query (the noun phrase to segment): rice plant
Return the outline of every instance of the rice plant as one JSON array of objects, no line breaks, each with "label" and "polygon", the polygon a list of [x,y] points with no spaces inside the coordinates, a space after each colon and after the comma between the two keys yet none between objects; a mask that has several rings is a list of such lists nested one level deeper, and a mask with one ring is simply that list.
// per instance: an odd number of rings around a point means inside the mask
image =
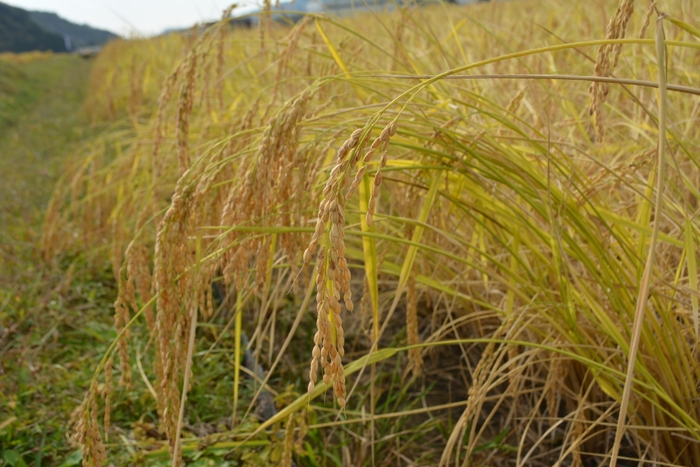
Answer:
[{"label": "rice plant", "polygon": [[[110,44],[95,66],[88,110],[95,119],[114,119],[119,128],[89,148],[57,188],[47,215],[42,248],[47,259],[79,251],[95,264],[110,263],[120,290],[115,306],[116,340],[103,358],[73,428],[86,465],[104,465],[111,451],[131,450],[134,462],[180,462],[209,455],[226,462],[266,465],[596,465],[610,460],[610,465],[700,465],[697,261],[698,158],[698,17],[692,0],[660,2],[547,0],[472,5],[401,6],[384,14],[368,12],[345,18],[312,14],[293,25],[264,24],[257,30],[229,29],[227,20],[201,33]],[[133,431],[115,442],[110,425],[110,389],[115,381],[145,393],[157,414],[156,437],[138,443]],[[215,400],[228,410],[204,435],[188,428],[206,405],[197,387],[217,387]],[[253,412],[266,393],[277,397],[273,414],[256,418]],[[212,358],[228,366],[229,376],[205,377]],[[241,363],[247,351],[256,359],[253,372]]]}]

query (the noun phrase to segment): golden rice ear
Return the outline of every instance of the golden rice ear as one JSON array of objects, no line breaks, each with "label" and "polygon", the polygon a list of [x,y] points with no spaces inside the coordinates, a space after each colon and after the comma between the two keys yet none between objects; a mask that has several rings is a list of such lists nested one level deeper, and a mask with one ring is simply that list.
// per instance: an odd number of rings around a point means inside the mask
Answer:
[{"label": "golden rice ear", "polygon": [[131,384],[131,367],[128,354],[127,345],[127,341],[129,334],[128,329],[125,328],[130,319],[127,303],[121,292],[114,305],[115,311],[114,325],[118,333],[124,332],[118,342],[118,350],[121,370],[120,385],[129,388]]},{"label": "golden rice ear", "polygon": [[190,125],[190,116],[193,110],[195,95],[195,82],[198,64],[198,55],[195,51],[187,62],[185,69],[185,80],[181,87],[177,108],[177,119],[176,124],[178,160],[180,173],[183,173],[190,168],[190,153],[189,149]]},{"label": "golden rice ear", "polygon": [[97,382],[93,381],[83,400],[82,404],[75,413],[77,418],[71,440],[82,447],[82,458],[83,466],[88,467],[102,467],[107,460],[105,448],[99,428],[98,415],[98,406],[97,401],[99,392]]},{"label": "golden rice ear", "polygon": [[[593,117],[595,125],[598,141],[602,141],[605,134],[603,107],[609,91],[609,83],[601,82],[596,81],[590,85],[589,90],[591,97],[591,102],[589,112]],[[621,39],[625,37],[628,22],[634,11],[634,0],[621,0],[615,15],[610,19],[606,31],[606,39]],[[594,76],[609,77],[616,66],[617,66],[621,50],[622,44],[618,43],[616,44],[604,44],[599,47],[594,70]]]},{"label": "golden rice ear", "polygon": [[105,406],[104,419],[104,424],[105,442],[109,442],[109,434],[111,423],[111,402],[113,370],[113,357],[110,357],[105,366],[105,383],[102,394]]},{"label": "golden rice ear", "polygon": [[311,364],[309,393],[313,392],[320,355],[326,385],[333,382],[335,396],[344,408],[346,391],[343,370],[342,357],[345,353],[343,322],[339,300],[343,297],[345,308],[351,312],[354,308],[350,286],[351,274],[345,257],[346,249],[344,238],[346,196],[342,195],[346,182],[351,160],[364,130],[360,128],[355,130],[339,149],[336,156],[336,163],[331,170],[324,191],[325,196],[319,205],[318,218],[314,235],[304,255],[305,263],[318,244],[323,242],[317,258],[318,270],[316,281],[317,287],[317,331],[314,341]]},{"label": "golden rice ear", "polygon": [[318,367],[318,353],[321,357],[321,366],[324,371],[324,382],[328,384],[333,383],[334,393],[341,407],[345,406],[346,389],[343,371],[342,358],[345,354],[344,344],[345,338],[340,303],[341,293],[346,310],[353,312],[354,306],[350,285],[351,273],[345,257],[346,247],[344,239],[345,215],[346,204],[359,185],[365,173],[371,156],[378,147],[382,146],[383,152],[379,167],[374,179],[374,186],[366,215],[368,224],[371,225],[382,179],[381,170],[385,165],[389,139],[396,133],[397,125],[395,119],[385,127],[364,158],[364,164],[357,170],[349,190],[345,191],[351,166],[359,160],[360,140],[366,132],[365,128],[357,128],[337,151],[336,162],[330,171],[328,180],[323,191],[324,197],[319,205],[318,218],[314,235],[304,254],[304,261],[306,265],[317,245],[323,242],[317,258],[318,269],[317,278],[317,331],[311,363],[311,382],[308,389],[311,394],[315,388],[315,372]]}]

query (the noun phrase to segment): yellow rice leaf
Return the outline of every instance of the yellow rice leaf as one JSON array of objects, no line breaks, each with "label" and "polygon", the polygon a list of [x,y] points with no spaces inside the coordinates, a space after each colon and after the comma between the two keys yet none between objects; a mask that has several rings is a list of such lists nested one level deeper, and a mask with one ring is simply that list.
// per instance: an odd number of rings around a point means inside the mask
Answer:
[{"label": "yellow rice leaf", "polygon": [[670,16],[666,16],[665,19],[694,36],[700,39],[700,30],[689,24]]},{"label": "yellow rice leaf", "polygon": [[323,40],[328,48],[336,63],[349,79],[349,72],[345,64],[325,32],[322,28],[317,18],[315,22],[316,27]]},{"label": "yellow rice leaf", "polygon": [[413,245],[409,246],[402,268],[399,279],[399,283],[397,289],[397,297],[401,295],[403,288],[407,281],[417,253],[418,248],[415,244],[420,244],[421,239],[425,228],[424,225],[427,221],[428,217],[436,199],[441,175],[442,171],[434,170],[432,180],[428,193],[425,199],[419,215],[419,222],[415,227],[413,232],[412,241]]},{"label": "yellow rice leaf", "polygon": [[691,295],[691,304],[696,337],[700,334],[700,323],[698,315],[698,299],[697,295],[698,289],[698,276],[696,250],[693,232],[692,224],[690,219],[686,219],[685,224],[686,257],[688,273],[689,286],[693,293]]},{"label": "yellow rice leaf", "polygon": [[[377,340],[379,329],[378,302],[378,261],[374,236],[363,236],[362,240],[366,279],[367,280],[373,319],[373,337]],[[368,204],[372,189],[371,181],[369,176],[366,173],[359,185],[359,205],[361,213],[366,213],[368,209]],[[360,217],[362,232],[369,232],[370,228],[367,223],[366,216],[361,214]]]}]

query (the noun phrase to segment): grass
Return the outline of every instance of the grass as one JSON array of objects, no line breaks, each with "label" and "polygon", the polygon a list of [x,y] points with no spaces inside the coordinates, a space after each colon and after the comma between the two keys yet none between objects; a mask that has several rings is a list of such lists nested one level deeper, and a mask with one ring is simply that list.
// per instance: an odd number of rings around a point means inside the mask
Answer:
[{"label": "grass", "polygon": [[98,131],[90,128],[82,111],[92,64],[76,57],[57,55],[33,56],[29,54],[0,59],[0,79],[3,105],[0,109],[0,197],[3,201],[0,206],[0,359],[2,363],[0,374],[0,458],[8,465],[58,465],[73,449],[66,445],[67,421],[86,388],[96,361],[114,336],[110,309],[116,295],[114,282],[108,271],[82,268],[80,258],[67,259],[55,267],[43,262],[36,247],[40,238],[44,212],[56,181],[77,147]]},{"label": "grass", "polygon": [[70,153],[70,149],[89,134],[80,123],[80,109],[85,97],[85,88],[90,72],[90,64],[76,57],[62,56],[49,56],[21,63],[17,57],[12,62],[5,59],[0,60],[0,93],[3,97],[0,109],[0,144],[3,148],[3,157],[0,163],[0,170],[4,175],[0,195],[4,201],[0,215],[0,221],[4,233],[8,233],[17,222],[36,228],[39,224],[55,183],[64,168],[66,154]]},{"label": "grass", "polygon": [[[75,423],[86,466],[129,462],[146,465],[210,462],[235,465],[407,465],[600,465],[617,456],[617,464],[700,465],[698,413],[696,215],[698,202],[697,62],[700,51],[693,27],[699,23],[689,0],[658,6],[675,19],[662,18],[637,39],[647,15],[646,5],[637,4],[624,38],[604,36],[618,3],[604,0],[573,4],[554,0],[468,6],[438,5],[344,18],[313,16],[292,26],[271,25],[255,31],[214,27],[204,33],[111,43],[95,62],[86,110],[90,118],[113,125],[80,149],[53,193],[42,234],[41,255],[60,269],[76,258],[105,285],[111,270],[117,290],[115,331],[97,347],[80,371],[95,370],[79,382],[86,393]],[[589,87],[601,45],[621,55],[591,118]],[[268,374],[264,383],[246,376],[240,362],[242,333]],[[262,384],[277,398],[278,413],[265,421],[253,416]],[[306,393],[313,347],[319,366],[329,368]],[[228,296],[221,307],[212,302],[212,281],[224,284]],[[329,364],[320,349],[343,356]]]}]

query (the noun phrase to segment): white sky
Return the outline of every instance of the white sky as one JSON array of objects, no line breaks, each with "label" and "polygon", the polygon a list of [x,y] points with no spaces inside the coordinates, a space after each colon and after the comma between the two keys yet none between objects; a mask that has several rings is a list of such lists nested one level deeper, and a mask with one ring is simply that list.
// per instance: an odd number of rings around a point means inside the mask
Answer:
[{"label": "white sky", "polygon": [[258,3],[252,0],[176,0],[1,0],[5,3],[28,10],[36,10],[53,12],[69,21],[111,31],[123,36],[134,35],[151,35],[161,33],[165,28],[188,27],[198,22],[219,19],[223,10],[235,2],[240,5]]}]

